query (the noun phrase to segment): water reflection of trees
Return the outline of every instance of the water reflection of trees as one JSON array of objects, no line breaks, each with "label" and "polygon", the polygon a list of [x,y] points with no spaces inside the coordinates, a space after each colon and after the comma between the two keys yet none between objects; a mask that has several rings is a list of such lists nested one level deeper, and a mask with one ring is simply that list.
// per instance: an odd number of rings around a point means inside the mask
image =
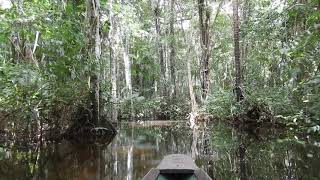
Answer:
[{"label": "water reflection of trees", "polygon": [[155,167],[166,154],[179,153],[191,155],[195,158],[197,165],[202,168],[212,177],[219,179],[238,179],[242,176],[248,179],[312,179],[312,177],[319,177],[319,171],[314,167],[320,167],[319,156],[319,152],[316,147],[299,144],[292,142],[278,142],[274,141],[268,142],[254,142],[243,144],[246,146],[239,146],[239,142],[238,137],[232,129],[224,129],[222,128],[192,131],[184,127],[149,127],[145,128],[135,127],[123,127],[110,145],[86,144],[65,142],[48,144],[43,144],[39,143],[27,148],[10,143],[3,144],[3,148],[0,148],[0,179],[106,179],[110,180],[127,179],[140,179],[148,172],[150,168]]},{"label": "water reflection of trees", "polygon": [[[210,134],[209,136],[203,135],[203,131],[193,131],[192,152],[197,152],[195,157],[197,165],[204,169],[212,178],[219,179],[292,179],[312,179],[320,176],[320,172],[314,167],[320,167],[319,155],[320,155],[317,147],[311,145],[301,144],[293,140],[284,141],[284,142],[272,140],[268,141],[258,141],[250,139],[244,135],[240,141],[238,134],[232,129],[224,129],[220,127],[216,127],[205,132]],[[209,149],[205,148],[209,145]]]}]

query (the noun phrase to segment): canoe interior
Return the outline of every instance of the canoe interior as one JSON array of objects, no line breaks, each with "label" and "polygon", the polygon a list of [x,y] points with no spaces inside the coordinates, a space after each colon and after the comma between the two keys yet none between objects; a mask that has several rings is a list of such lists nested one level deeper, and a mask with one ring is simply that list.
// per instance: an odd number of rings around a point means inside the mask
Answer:
[{"label": "canoe interior", "polygon": [[159,175],[156,180],[197,180],[196,176],[193,174],[159,174]]}]

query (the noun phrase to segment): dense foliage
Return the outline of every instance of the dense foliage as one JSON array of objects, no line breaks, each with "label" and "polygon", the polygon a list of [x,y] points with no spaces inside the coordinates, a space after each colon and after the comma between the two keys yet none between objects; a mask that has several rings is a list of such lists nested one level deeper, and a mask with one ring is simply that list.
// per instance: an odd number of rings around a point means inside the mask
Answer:
[{"label": "dense foliage", "polygon": [[[197,102],[202,110],[222,118],[241,113],[251,105],[264,104],[281,123],[293,125],[308,133],[320,133],[320,95],[320,60],[319,23],[320,19],[319,2],[315,0],[304,1],[262,0],[243,0],[240,4],[240,42],[242,73],[242,87],[247,105],[236,103],[233,91],[235,77],[233,49],[231,1],[210,2],[185,0],[159,1],[101,1],[99,15],[99,31],[101,46],[101,56],[98,62],[90,50],[93,45],[90,39],[94,36],[89,29],[92,23],[85,14],[89,11],[85,1],[72,1],[46,0],[44,1],[4,1],[9,7],[1,7],[0,24],[0,117],[7,122],[21,122],[28,126],[30,122],[39,125],[38,119],[44,120],[47,125],[51,123],[61,124],[72,120],[71,112],[76,112],[79,107],[91,108],[90,94],[92,90],[93,77],[98,76],[102,116],[111,119],[111,111],[119,111],[117,117],[127,119],[131,117],[137,118],[150,117],[165,119],[186,117],[190,110],[187,60],[191,63],[192,86]],[[203,99],[203,71],[203,52],[209,54],[209,90],[207,99]],[[205,44],[200,43],[203,39],[201,32],[210,33],[209,43]],[[210,19],[206,22],[199,20],[200,9],[209,14],[202,16]],[[206,52],[204,45],[209,46],[210,52]],[[208,23],[208,28],[203,28],[203,23]],[[200,2],[205,4],[203,10]]]}]

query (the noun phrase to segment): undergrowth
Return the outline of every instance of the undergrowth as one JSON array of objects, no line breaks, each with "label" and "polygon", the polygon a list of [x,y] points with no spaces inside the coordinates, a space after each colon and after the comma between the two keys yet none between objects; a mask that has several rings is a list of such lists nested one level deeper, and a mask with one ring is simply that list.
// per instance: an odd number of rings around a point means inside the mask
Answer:
[{"label": "undergrowth", "polygon": [[301,83],[299,87],[294,89],[284,88],[286,87],[276,88],[267,87],[265,88],[251,88],[247,87],[244,92],[245,100],[239,103],[235,102],[235,97],[231,89],[217,89],[209,96],[205,106],[206,112],[224,119],[231,119],[240,115],[246,114],[254,107],[259,107],[271,113],[273,118],[272,121],[278,123],[282,123],[293,129],[304,133],[317,134],[320,132],[319,119],[320,115],[318,110],[320,105],[319,95],[317,95],[320,81],[316,79],[305,83]]}]

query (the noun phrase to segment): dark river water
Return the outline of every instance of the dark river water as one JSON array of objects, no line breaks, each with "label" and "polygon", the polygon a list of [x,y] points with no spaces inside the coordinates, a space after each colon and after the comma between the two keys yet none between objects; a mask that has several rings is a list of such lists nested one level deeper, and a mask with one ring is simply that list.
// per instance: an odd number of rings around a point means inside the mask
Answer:
[{"label": "dark river water", "polygon": [[243,146],[239,146],[239,138],[233,130],[220,125],[209,128],[205,131],[192,131],[182,122],[154,122],[146,124],[122,124],[117,135],[109,145],[96,144],[92,145],[73,143],[65,141],[57,143],[37,144],[29,148],[8,143],[4,144],[0,147],[0,179],[9,180],[14,179],[83,180],[93,180],[97,179],[112,180],[137,180],[142,178],[152,167],[156,167],[165,155],[176,153],[186,154],[194,158],[197,165],[202,168],[212,177],[216,179],[238,179],[243,178],[257,180],[270,179],[283,180],[312,180],[320,179],[320,152],[319,143],[306,143],[296,138],[290,139],[286,138],[263,141],[249,141]]}]

